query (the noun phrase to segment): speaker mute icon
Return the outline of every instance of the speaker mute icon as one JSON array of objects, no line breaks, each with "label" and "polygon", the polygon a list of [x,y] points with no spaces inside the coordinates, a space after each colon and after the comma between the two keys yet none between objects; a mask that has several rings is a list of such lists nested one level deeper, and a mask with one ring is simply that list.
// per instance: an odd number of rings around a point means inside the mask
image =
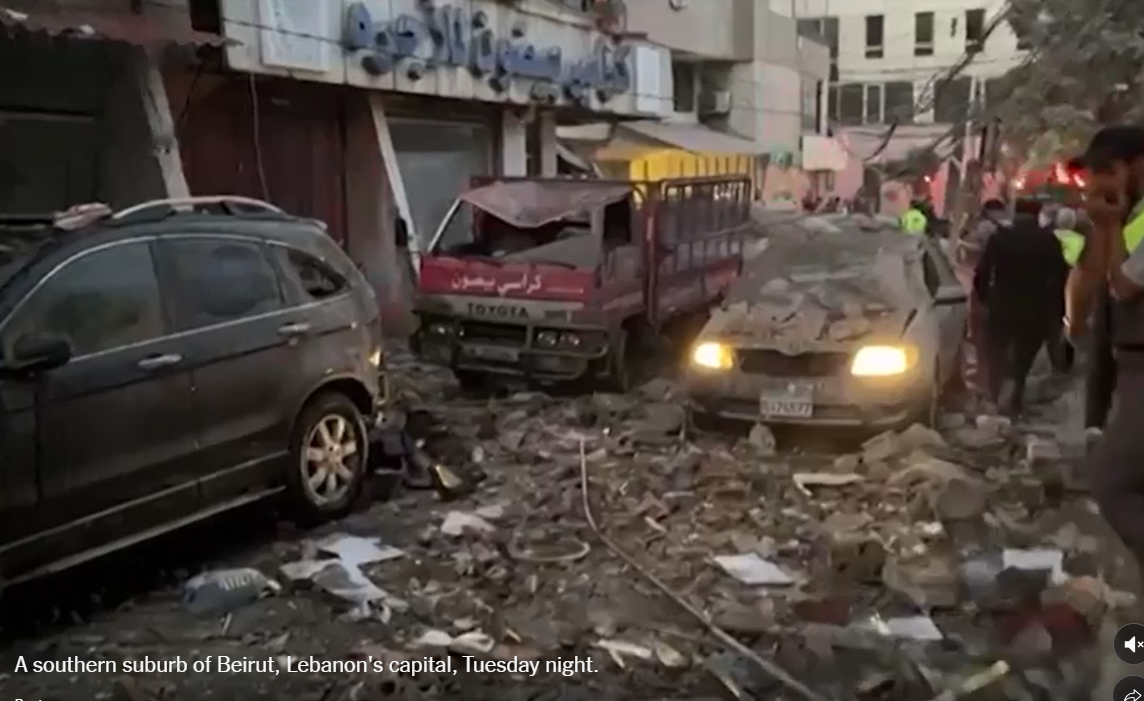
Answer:
[{"label": "speaker mute icon", "polygon": [[1138,642],[1137,642],[1135,637],[1132,637],[1124,642],[1124,646],[1127,650],[1131,652],[1135,652],[1140,650],[1144,650],[1144,639]]}]

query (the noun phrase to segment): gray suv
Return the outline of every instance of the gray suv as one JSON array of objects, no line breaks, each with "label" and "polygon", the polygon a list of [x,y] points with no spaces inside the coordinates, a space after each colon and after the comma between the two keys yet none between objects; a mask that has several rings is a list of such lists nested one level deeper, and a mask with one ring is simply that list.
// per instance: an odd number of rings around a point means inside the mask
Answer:
[{"label": "gray suv", "polygon": [[342,515],[355,503],[366,473],[369,429],[381,400],[382,348],[378,305],[368,282],[319,222],[293,217],[264,202],[231,197],[155,201],[65,227],[59,218],[0,218],[0,581],[9,584],[56,571],[251,502],[282,496],[300,520],[316,521]]}]

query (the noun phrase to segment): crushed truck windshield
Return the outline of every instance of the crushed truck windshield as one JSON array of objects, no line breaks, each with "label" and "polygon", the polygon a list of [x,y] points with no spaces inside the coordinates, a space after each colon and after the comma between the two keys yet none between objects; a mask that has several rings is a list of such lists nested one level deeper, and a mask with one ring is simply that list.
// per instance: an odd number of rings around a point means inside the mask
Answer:
[{"label": "crushed truck windshield", "polygon": [[[588,182],[515,181],[494,183],[465,193],[454,206],[440,228],[432,253],[465,258],[479,258],[506,264],[514,261],[551,264],[578,269],[595,269],[602,251],[614,241],[627,241],[630,237],[632,212],[629,186]],[[602,230],[593,230],[592,214],[603,211]],[[457,226],[458,220],[470,225]]]}]

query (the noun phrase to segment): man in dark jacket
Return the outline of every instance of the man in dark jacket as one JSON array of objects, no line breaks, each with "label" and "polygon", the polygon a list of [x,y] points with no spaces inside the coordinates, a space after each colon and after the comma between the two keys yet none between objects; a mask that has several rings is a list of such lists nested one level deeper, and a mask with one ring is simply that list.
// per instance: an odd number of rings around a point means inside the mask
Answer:
[{"label": "man in dark jacket", "polygon": [[985,308],[987,374],[991,398],[1014,416],[1022,411],[1026,381],[1038,352],[1057,337],[1067,269],[1057,240],[1050,230],[1039,225],[1035,212],[1020,208],[1012,225],[1003,228],[989,238],[975,271],[974,290],[976,301]]}]

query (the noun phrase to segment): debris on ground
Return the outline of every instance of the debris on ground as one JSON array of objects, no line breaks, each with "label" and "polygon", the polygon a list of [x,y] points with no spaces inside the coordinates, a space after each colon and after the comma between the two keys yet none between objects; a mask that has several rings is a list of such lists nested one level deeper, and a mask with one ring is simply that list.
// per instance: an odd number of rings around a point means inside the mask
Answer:
[{"label": "debris on ground", "polygon": [[[917,425],[875,436],[842,452],[789,449],[774,429],[758,424],[737,435],[691,434],[685,405],[671,383],[657,380],[634,393],[552,397],[535,392],[480,398],[460,395],[439,371],[407,360],[394,374],[404,436],[396,441],[432,492],[408,491],[307,537],[277,542],[256,556],[258,568],[206,573],[187,582],[188,605],[203,617],[235,615],[224,636],[204,619],[192,630],[187,611],[148,600],[91,625],[82,634],[115,638],[123,656],[221,655],[350,658],[369,648],[381,658],[591,661],[594,674],[511,675],[513,683],[543,685],[558,677],[569,698],[599,697],[602,689],[639,689],[643,698],[709,697],[835,699],[957,699],[993,684],[1015,698],[1047,698],[1037,679],[1059,688],[1076,639],[1095,636],[1108,615],[1133,599],[1108,581],[1085,496],[1053,497],[1045,480],[1066,457],[1045,434],[1032,439],[1021,426],[993,415],[955,414],[937,430]],[[418,687],[445,694],[463,679],[467,699],[498,698],[499,674],[436,676],[418,675]],[[177,680],[187,698],[211,688],[209,675]],[[304,684],[299,676],[252,678],[251,685]],[[31,678],[25,698],[51,686],[52,677]],[[313,698],[334,698],[319,686],[320,674],[304,690]],[[72,650],[76,634],[65,632],[52,644]],[[109,680],[96,680],[89,697],[107,692]],[[138,632],[156,628],[171,631],[158,640]],[[338,690],[373,681],[337,679]],[[283,589],[260,573],[278,570]]]}]

